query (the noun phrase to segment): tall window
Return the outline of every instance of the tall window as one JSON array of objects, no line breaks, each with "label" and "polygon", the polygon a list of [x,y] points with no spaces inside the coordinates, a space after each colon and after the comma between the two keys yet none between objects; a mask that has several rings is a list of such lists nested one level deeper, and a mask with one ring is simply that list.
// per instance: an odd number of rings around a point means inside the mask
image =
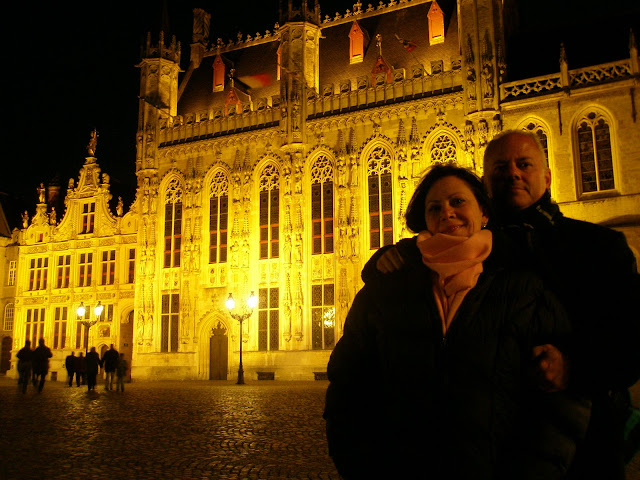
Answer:
[{"label": "tall window", "polygon": [[358,63],[362,62],[364,57],[364,33],[357,21],[354,21],[348,36],[350,41],[350,64]]},{"label": "tall window", "polygon": [[279,174],[275,165],[269,164],[264,168],[260,177],[260,203],[259,207],[260,231],[260,259],[279,258]]},{"label": "tall window", "polygon": [[383,146],[378,146],[372,152],[368,162],[368,184],[369,206],[370,236],[370,249],[376,249],[393,243],[393,218],[391,160],[389,152]]},{"label": "tall window", "polygon": [[56,288],[68,288],[70,280],[70,269],[71,255],[59,255],[57,259],[56,274]]},{"label": "tall window", "polygon": [[4,314],[4,330],[13,330],[14,320],[14,305],[13,303],[9,303],[5,305]]},{"label": "tall window", "polygon": [[456,162],[457,160],[456,146],[452,138],[447,133],[442,133],[436,137],[431,147],[430,155],[432,163],[441,163]]},{"label": "tall window", "polygon": [[182,191],[178,179],[173,179],[169,184],[166,191],[165,202],[165,218],[164,241],[164,268],[180,266],[181,252],[181,236],[182,214]]},{"label": "tall window", "polygon": [[102,252],[102,259],[101,266],[102,270],[101,283],[103,285],[110,285],[114,284],[116,263],[115,260],[116,254],[116,250],[107,250]]},{"label": "tall window", "polygon": [[129,284],[134,283],[135,279],[135,266],[136,252],[135,248],[131,248],[128,252],[127,271],[127,281]]},{"label": "tall window", "polygon": [[12,259],[9,263],[8,276],[8,286],[14,286],[15,284],[16,273],[17,267],[17,261],[13,260]]},{"label": "tall window", "polygon": [[314,350],[323,349],[330,349],[334,347],[335,343],[335,315],[334,284],[327,284],[323,285],[312,285],[312,347]]},{"label": "tall window", "polygon": [[213,92],[224,91],[225,73],[225,65],[220,55],[217,55],[214,60],[213,65]]},{"label": "tall window", "polygon": [[79,233],[84,234],[93,233],[94,229],[95,215],[95,202],[84,204],[81,216],[82,231]]},{"label": "tall window", "polygon": [[222,171],[217,171],[212,180],[210,192],[210,238],[209,263],[223,263],[227,261],[228,210],[228,195],[229,183],[226,175]]},{"label": "tall window", "polygon": [[279,350],[279,288],[260,288],[258,301],[258,351]]},{"label": "tall window", "polygon": [[46,289],[47,285],[48,265],[48,258],[33,258],[30,260],[29,277],[29,290],[42,290]]},{"label": "tall window", "polygon": [[81,253],[79,256],[79,263],[78,261],[79,272],[78,285],[79,287],[90,286],[92,281],[92,271],[93,253]]},{"label": "tall window", "polygon": [[583,193],[615,189],[612,155],[610,130],[607,121],[603,116],[590,112],[578,122],[577,134],[579,146],[581,187]]},{"label": "tall window", "polygon": [[444,26],[444,16],[443,12],[435,0],[432,3],[427,15],[428,19],[429,41],[430,45],[432,45],[444,42],[445,31]]},{"label": "tall window", "polygon": [[34,309],[28,309],[26,313],[26,322],[25,339],[30,339],[32,347],[37,346],[38,339],[44,337],[45,309],[43,308],[36,308]]},{"label": "tall window", "polygon": [[315,161],[311,169],[311,189],[312,237],[313,241],[312,250],[312,254],[332,253],[334,249],[333,243],[334,237],[334,225],[333,221],[334,195],[333,170],[331,163],[327,157],[323,156]]},{"label": "tall window", "polygon": [[68,310],[66,306],[64,307],[56,307],[54,311],[54,330],[53,349],[64,349],[66,342],[67,318]]},{"label": "tall window", "polygon": [[548,138],[546,133],[542,126],[532,122],[531,122],[524,126],[523,130],[528,132],[533,133],[537,136],[543,148],[547,167],[549,166],[548,145]]},{"label": "tall window", "polygon": [[179,294],[176,293],[162,294],[161,327],[161,352],[177,352],[179,343],[179,309],[180,305],[179,300]]}]

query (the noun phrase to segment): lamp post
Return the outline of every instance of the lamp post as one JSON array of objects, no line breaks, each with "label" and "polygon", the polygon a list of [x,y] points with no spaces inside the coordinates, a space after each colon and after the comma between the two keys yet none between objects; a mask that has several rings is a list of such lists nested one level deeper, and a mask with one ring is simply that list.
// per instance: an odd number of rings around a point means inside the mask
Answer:
[{"label": "lamp post", "polygon": [[89,330],[91,326],[98,322],[105,306],[102,306],[99,300],[98,303],[94,308],[94,320],[89,320],[83,319],[86,312],[86,308],[81,301],[81,303],[76,310],[78,320],[85,328],[85,357],[88,351],[88,346]]},{"label": "lamp post", "polygon": [[242,308],[242,313],[233,313],[236,304],[231,292],[225,303],[231,317],[238,321],[240,325],[240,338],[239,361],[238,375],[236,385],[244,384],[244,374],[242,356],[242,347],[243,321],[251,316],[254,308],[257,306],[257,298],[252,291],[247,300],[247,306]]}]

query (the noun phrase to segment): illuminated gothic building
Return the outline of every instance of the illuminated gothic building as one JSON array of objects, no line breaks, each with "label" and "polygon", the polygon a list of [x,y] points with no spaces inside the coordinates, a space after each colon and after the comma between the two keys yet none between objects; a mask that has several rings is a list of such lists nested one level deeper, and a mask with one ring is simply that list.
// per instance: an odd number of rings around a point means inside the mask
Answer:
[{"label": "illuminated gothic building", "polygon": [[[283,2],[278,25],[261,33],[220,40],[209,32],[210,13],[195,8],[190,47],[164,36],[146,39],[140,64],[140,100],[135,167],[137,187],[134,203],[111,210],[109,175],[100,169],[93,136],[79,177],[69,180],[62,212],[51,212],[42,189],[38,203],[8,246],[3,275],[4,335],[13,339],[14,353],[28,339],[44,337],[55,353],[50,370],[60,372],[65,355],[92,345],[103,351],[112,343],[130,358],[134,379],[231,379],[238,368],[240,343],[246,379],[266,378],[311,380],[322,377],[332,348],[341,336],[346,313],[359,287],[361,268],[376,249],[410,235],[402,218],[416,183],[431,164],[451,161],[480,173],[485,144],[501,130],[515,128],[537,133],[546,147],[552,175],[552,195],[566,215],[623,230],[636,253],[640,250],[640,178],[639,69],[636,43],[631,33],[626,58],[572,70],[561,47],[556,70],[539,77],[509,78],[507,2],[496,0],[393,0],[373,6],[357,3],[349,9],[323,18],[313,0]],[[232,318],[224,304],[231,293],[236,301],[236,314],[253,313],[242,323]],[[252,313],[242,309],[252,291],[259,301]],[[98,319],[93,310],[99,301],[104,310]],[[87,311],[82,319],[76,311],[81,302]]]}]

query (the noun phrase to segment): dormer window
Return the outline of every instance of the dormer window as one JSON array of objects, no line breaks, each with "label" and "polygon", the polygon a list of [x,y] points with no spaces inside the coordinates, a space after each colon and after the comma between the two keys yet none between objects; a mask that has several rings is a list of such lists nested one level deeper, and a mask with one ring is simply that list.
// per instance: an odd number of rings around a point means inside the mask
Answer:
[{"label": "dormer window", "polygon": [[224,91],[225,71],[225,66],[223,61],[220,55],[217,55],[214,60],[213,65],[213,92]]},{"label": "dormer window", "polygon": [[429,40],[429,44],[432,45],[444,42],[445,33],[444,24],[444,13],[435,0],[432,3],[427,15],[428,19]]},{"label": "dormer window", "polygon": [[95,203],[84,203],[81,217],[81,221],[82,227],[81,234],[86,234],[93,233],[94,229],[95,217]]},{"label": "dormer window", "polygon": [[364,33],[357,21],[354,21],[348,36],[350,40],[350,64],[358,63],[362,62],[364,57]]}]

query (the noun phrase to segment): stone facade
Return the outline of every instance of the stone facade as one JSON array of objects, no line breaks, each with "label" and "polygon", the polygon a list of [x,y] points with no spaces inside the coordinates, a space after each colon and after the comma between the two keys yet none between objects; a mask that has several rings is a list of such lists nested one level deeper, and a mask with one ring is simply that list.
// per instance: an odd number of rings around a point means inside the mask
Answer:
[{"label": "stone facade", "polygon": [[[58,222],[41,196],[34,218],[27,218],[17,240],[19,251],[15,298],[14,346],[22,346],[25,338],[43,336],[55,351],[51,370],[60,370],[67,352],[84,348],[86,330],[76,317],[76,306],[105,305],[105,313],[88,331],[89,345],[104,351],[111,342],[130,357],[133,378],[225,379],[237,370],[240,337],[247,379],[273,374],[277,379],[311,379],[324,372],[332,348],[340,337],[349,306],[361,285],[360,271],[374,250],[410,235],[402,218],[416,183],[432,163],[455,162],[482,174],[482,158],[487,142],[505,128],[536,131],[548,149],[553,196],[567,215],[623,230],[636,254],[640,249],[640,128],[637,117],[639,74],[637,48],[632,37],[628,59],[571,71],[562,53],[559,73],[507,82],[502,2],[495,0],[459,0],[456,8],[441,8],[435,1],[407,0],[363,8],[359,2],[344,14],[321,18],[316,4],[291,2],[273,30],[228,41],[209,39],[209,13],[196,8],[189,67],[181,74],[182,47],[175,41],[147,39],[140,64],[141,84],[135,169],[138,181],[135,201],[125,215],[121,204],[111,212],[109,177],[100,171],[95,154],[97,135],[93,136],[77,184],[70,180],[65,200],[66,209]],[[231,292],[240,306],[252,292],[258,297],[258,306],[241,325],[230,316],[224,303]]]}]

